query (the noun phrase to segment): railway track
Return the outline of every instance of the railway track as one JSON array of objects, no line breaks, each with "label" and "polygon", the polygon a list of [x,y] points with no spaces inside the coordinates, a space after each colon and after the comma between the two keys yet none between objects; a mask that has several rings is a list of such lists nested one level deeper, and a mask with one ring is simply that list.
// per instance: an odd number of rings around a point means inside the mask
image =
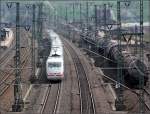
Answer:
[{"label": "railway track", "polygon": [[144,89],[144,93],[145,103],[146,108],[150,111],[150,92],[148,90]]},{"label": "railway track", "polygon": [[59,84],[50,84],[47,90],[46,95],[44,99],[44,102],[42,108],[40,112],[40,114],[56,114],[58,105],[58,103],[60,95],[61,87],[61,83],[57,83]]},{"label": "railway track", "polygon": [[[148,90],[144,89],[144,102],[143,103],[148,111],[150,111],[150,92]],[[139,96],[139,93],[135,91],[123,84],[121,85],[128,90],[129,90],[138,96]],[[115,83],[118,82],[113,79],[103,74],[103,76],[109,80],[111,80],[111,83],[117,84]],[[115,73],[112,75],[117,75]],[[97,54],[96,54],[96,55],[100,56]],[[87,51],[89,51],[88,49]],[[92,51],[91,53],[93,53]],[[94,54],[95,54],[95,53],[94,52]]]},{"label": "railway track", "polygon": [[5,55],[4,56],[0,58],[0,65],[3,66],[3,65],[9,57],[7,54]]},{"label": "railway track", "polygon": [[12,60],[13,54],[11,51],[12,47],[10,50],[9,48],[9,52],[8,50],[6,54],[5,52],[3,56],[1,56],[0,61],[0,66],[4,66],[4,64],[8,63],[8,62],[11,58]]},{"label": "railway track", "polygon": [[[11,75],[12,76],[11,72],[11,73],[3,76],[2,81],[0,82],[0,96],[2,96],[5,92],[10,86],[12,84],[13,81],[11,79],[9,79]],[[9,81],[11,81],[11,83]],[[8,81],[8,80],[10,80]],[[7,82],[6,81],[7,81]]]},{"label": "railway track", "polygon": [[89,81],[87,77],[86,73],[79,57],[76,53],[76,52],[67,41],[63,40],[65,45],[69,51],[72,57],[73,61],[75,65],[75,67],[77,74],[79,88],[80,94],[80,114],[95,114],[96,112],[94,100],[91,90],[91,85],[90,87]]},{"label": "railway track", "polygon": [[[16,70],[11,69],[8,73],[2,73],[4,74],[1,79],[0,84],[0,96],[1,96],[7,91],[14,81],[13,77],[11,76],[14,75],[15,71]],[[30,49],[28,52],[28,49],[25,49],[23,52],[22,59],[23,57],[23,61],[21,62],[21,66],[23,69],[28,61],[29,55],[28,53],[30,53]]]}]

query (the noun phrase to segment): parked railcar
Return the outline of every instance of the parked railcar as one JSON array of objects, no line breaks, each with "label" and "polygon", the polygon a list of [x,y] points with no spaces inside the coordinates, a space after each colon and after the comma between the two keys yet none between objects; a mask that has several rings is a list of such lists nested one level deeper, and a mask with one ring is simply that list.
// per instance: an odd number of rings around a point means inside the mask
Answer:
[{"label": "parked railcar", "polygon": [[14,39],[14,35],[12,30],[9,28],[4,28],[3,31],[5,31],[5,35],[3,34],[2,36],[6,38],[2,38],[4,39],[0,42],[0,47],[3,48],[9,48],[11,45]]},{"label": "parked railcar", "polygon": [[122,58],[122,62],[124,67],[128,68],[129,69],[124,69],[125,75],[125,79],[127,79],[130,83],[134,85],[138,85],[141,78],[142,76],[144,79],[144,84],[146,85],[147,82],[149,78],[148,76],[149,76],[148,68],[147,64],[143,61],[142,61],[137,57],[135,55],[131,55],[130,52],[126,51],[120,52],[118,49],[118,42],[114,40],[107,41],[103,40],[101,40],[100,43],[101,43],[99,49],[99,53],[101,53],[101,51],[105,51],[106,53],[105,57],[106,56],[110,59],[116,62],[118,61],[120,55]]}]

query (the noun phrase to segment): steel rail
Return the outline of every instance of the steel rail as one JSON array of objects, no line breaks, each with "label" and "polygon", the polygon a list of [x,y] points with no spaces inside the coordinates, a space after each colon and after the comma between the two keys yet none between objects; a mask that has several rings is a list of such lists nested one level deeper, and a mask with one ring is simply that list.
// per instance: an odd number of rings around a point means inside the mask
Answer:
[{"label": "steel rail", "polygon": [[45,96],[44,101],[42,105],[43,105],[41,110],[40,113],[41,114],[43,114],[45,108],[48,100],[48,98],[50,94],[51,85],[49,85]]},{"label": "steel rail", "polygon": [[149,101],[147,102],[148,101],[144,101],[144,103],[147,109],[150,111],[150,92],[148,90],[144,89],[143,88],[144,94],[147,98],[148,96]]},{"label": "steel rail", "polygon": [[58,104],[60,95],[61,85],[60,83],[58,86],[58,88],[56,100],[55,106],[54,107],[53,114],[56,114],[57,112]]},{"label": "steel rail", "polygon": [[[6,80],[7,80],[11,77],[14,72],[14,70],[11,70],[10,72],[3,76],[1,82],[0,83],[0,87],[2,87],[0,94],[1,97],[7,90],[8,90],[12,83],[8,84],[6,84]],[[29,56],[29,55],[25,53],[29,53],[28,52],[26,49],[25,51],[22,56],[23,56],[24,60],[23,58],[22,65],[22,67],[26,67],[25,66],[28,60]],[[30,54],[30,49],[29,51]],[[21,71],[22,71],[22,70],[21,69]]]},{"label": "steel rail", "polygon": [[95,114],[96,112],[94,100],[92,93],[91,88],[89,81],[87,77],[86,71],[84,69],[83,64],[82,64],[80,59],[76,52],[75,51],[69,43],[68,43],[64,40],[63,40],[65,44],[65,45],[69,51],[72,57],[73,61],[75,65],[75,67],[77,74],[79,88],[80,96],[80,100],[81,104],[80,109],[81,107],[80,111],[82,111],[79,113],[84,114]]},{"label": "steel rail", "polygon": [[[52,90],[52,86],[54,86],[52,83],[50,87],[49,85],[48,91],[47,89],[46,95],[44,99],[44,102],[42,108],[40,112],[40,114],[48,114],[51,112],[46,112],[50,110],[48,109],[47,110],[47,104],[48,106],[49,104],[48,100],[51,99],[50,94],[54,94],[52,93],[53,91]],[[56,100],[54,101],[55,103],[53,109],[50,109],[52,110],[52,114],[56,114],[57,113],[57,109],[59,100],[61,87],[61,83],[60,83],[56,86],[58,86],[57,89],[54,90],[58,91],[56,93]],[[52,105],[52,102],[51,103]],[[49,107],[48,108],[51,108]]]}]

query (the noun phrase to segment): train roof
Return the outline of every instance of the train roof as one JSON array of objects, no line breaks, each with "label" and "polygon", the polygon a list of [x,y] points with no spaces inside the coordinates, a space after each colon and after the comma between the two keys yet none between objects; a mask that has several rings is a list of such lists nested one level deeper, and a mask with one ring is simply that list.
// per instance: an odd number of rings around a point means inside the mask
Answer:
[{"label": "train roof", "polygon": [[62,42],[60,38],[58,37],[54,37],[56,38],[51,38],[52,44],[51,42],[52,47],[62,47]]},{"label": "train roof", "polygon": [[55,57],[48,57],[47,61],[45,62],[63,62],[63,60],[64,62],[63,57],[57,57],[59,58]]},{"label": "train roof", "polygon": [[54,32],[54,31],[50,29],[51,30],[47,30],[47,32],[48,32],[51,39],[51,51],[49,55],[49,57],[63,57],[63,45],[61,40],[58,34]]},{"label": "train roof", "polygon": [[61,47],[63,45],[61,40],[58,34],[53,31],[54,30],[50,30],[48,31],[51,39],[51,47]]},{"label": "train roof", "polygon": [[63,55],[63,47],[54,47],[50,49],[52,50],[51,51],[49,56],[52,57],[53,56],[58,57]]},{"label": "train roof", "polygon": [[53,30],[48,30],[48,32],[51,38],[52,37],[58,37],[58,33],[57,35]]}]

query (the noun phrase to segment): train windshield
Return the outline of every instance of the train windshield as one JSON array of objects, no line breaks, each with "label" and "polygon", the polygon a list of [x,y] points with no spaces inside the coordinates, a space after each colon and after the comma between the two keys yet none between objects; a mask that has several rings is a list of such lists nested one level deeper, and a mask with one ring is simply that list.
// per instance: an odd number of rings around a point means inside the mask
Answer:
[{"label": "train windshield", "polygon": [[48,67],[52,69],[60,69],[61,65],[61,63],[59,62],[51,62],[53,63],[48,63]]}]

